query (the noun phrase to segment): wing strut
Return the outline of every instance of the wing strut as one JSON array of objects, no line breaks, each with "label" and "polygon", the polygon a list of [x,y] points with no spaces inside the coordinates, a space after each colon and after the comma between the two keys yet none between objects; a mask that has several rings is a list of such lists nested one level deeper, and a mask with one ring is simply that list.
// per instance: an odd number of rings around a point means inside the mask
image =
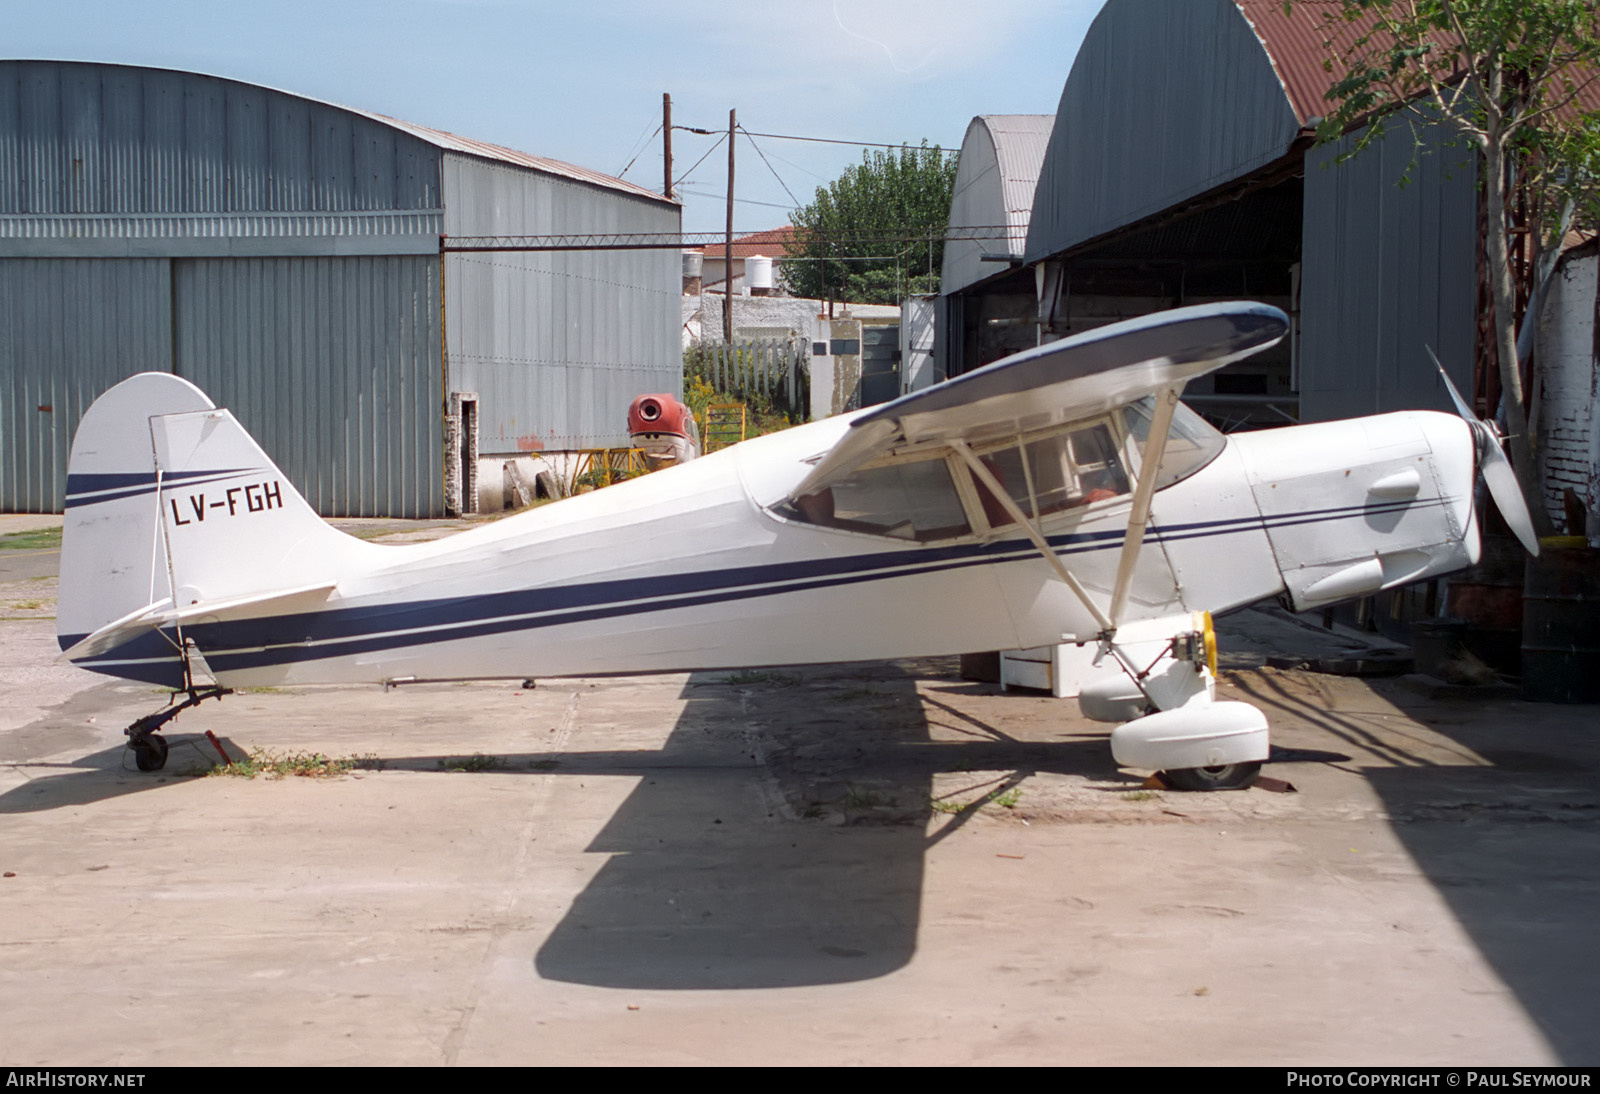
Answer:
[{"label": "wing strut", "polygon": [[1149,518],[1151,503],[1172,421],[1182,387],[1182,383],[1161,389],[1156,395],[1154,415],[1145,447],[1140,459],[1140,466],[1112,595],[1110,615],[1113,627],[1122,617]]},{"label": "wing strut", "polygon": [[1061,579],[1083,603],[1102,631],[1113,630],[1112,623],[1073,575],[1067,569],[1042,535],[1034,521],[1023,512],[1008,492],[971,450],[964,440],[958,438],[951,441],[951,446],[967,464],[972,473],[981,480],[1001,505],[1025,533]]}]

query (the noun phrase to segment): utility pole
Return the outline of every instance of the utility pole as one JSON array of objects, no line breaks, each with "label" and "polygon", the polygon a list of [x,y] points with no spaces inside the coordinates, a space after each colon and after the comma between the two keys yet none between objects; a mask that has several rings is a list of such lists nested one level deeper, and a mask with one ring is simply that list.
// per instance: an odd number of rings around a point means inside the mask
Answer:
[{"label": "utility pole", "polygon": [[735,144],[736,112],[730,108],[728,136],[728,169],[726,214],[724,283],[725,291],[724,316],[724,341],[731,345],[733,338],[732,285],[733,281],[732,244],[734,213]]},{"label": "utility pole", "polygon": [[670,93],[663,93],[663,124],[662,128],[664,147],[664,194],[669,200],[673,199],[673,179],[672,132],[671,109],[672,105]]}]

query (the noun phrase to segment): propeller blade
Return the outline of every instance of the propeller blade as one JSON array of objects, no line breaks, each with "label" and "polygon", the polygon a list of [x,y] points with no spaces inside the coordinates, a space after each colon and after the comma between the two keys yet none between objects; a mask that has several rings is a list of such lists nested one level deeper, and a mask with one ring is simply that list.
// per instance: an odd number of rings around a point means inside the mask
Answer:
[{"label": "propeller blade", "polygon": [[1460,416],[1470,425],[1477,441],[1478,469],[1492,498],[1509,528],[1531,556],[1538,557],[1539,545],[1526,501],[1511,464],[1502,450],[1496,433],[1492,426],[1478,419],[1452,382],[1431,347],[1425,347],[1440,375]]},{"label": "propeller blade", "polygon": [[1470,423],[1476,424],[1478,420],[1471,407],[1467,404],[1450,379],[1442,364],[1429,346],[1425,348],[1436,367],[1460,416]]},{"label": "propeller blade", "polygon": [[1479,458],[1479,469],[1489,492],[1507,525],[1531,556],[1537,557],[1540,553],[1538,540],[1522,490],[1509,461],[1496,443],[1485,447]]}]

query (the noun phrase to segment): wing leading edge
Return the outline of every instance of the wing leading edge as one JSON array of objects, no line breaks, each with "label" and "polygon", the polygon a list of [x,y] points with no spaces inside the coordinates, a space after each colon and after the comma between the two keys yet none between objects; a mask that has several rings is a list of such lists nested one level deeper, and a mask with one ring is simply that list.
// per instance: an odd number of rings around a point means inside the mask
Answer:
[{"label": "wing leading edge", "polygon": [[792,498],[812,493],[899,445],[925,443],[980,442],[1098,415],[1185,382],[1274,345],[1288,330],[1287,316],[1276,307],[1252,302],[1229,302],[1180,308],[1113,324],[1031,349],[878,407],[856,418],[847,432],[792,492]]}]

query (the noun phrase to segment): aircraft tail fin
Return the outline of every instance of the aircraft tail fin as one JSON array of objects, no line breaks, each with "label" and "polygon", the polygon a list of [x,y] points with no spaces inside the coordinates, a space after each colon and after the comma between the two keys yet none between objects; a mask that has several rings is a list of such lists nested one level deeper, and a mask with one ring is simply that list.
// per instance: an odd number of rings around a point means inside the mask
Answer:
[{"label": "aircraft tail fin", "polygon": [[174,646],[155,631],[182,622],[194,606],[274,599],[273,593],[334,587],[342,558],[364,545],[327,525],[229,412],[216,406],[192,383],[170,374],[145,372],[114,386],[91,405],[77,430],[69,463],[58,604],[58,641],[82,667],[172,685],[182,677]]}]

